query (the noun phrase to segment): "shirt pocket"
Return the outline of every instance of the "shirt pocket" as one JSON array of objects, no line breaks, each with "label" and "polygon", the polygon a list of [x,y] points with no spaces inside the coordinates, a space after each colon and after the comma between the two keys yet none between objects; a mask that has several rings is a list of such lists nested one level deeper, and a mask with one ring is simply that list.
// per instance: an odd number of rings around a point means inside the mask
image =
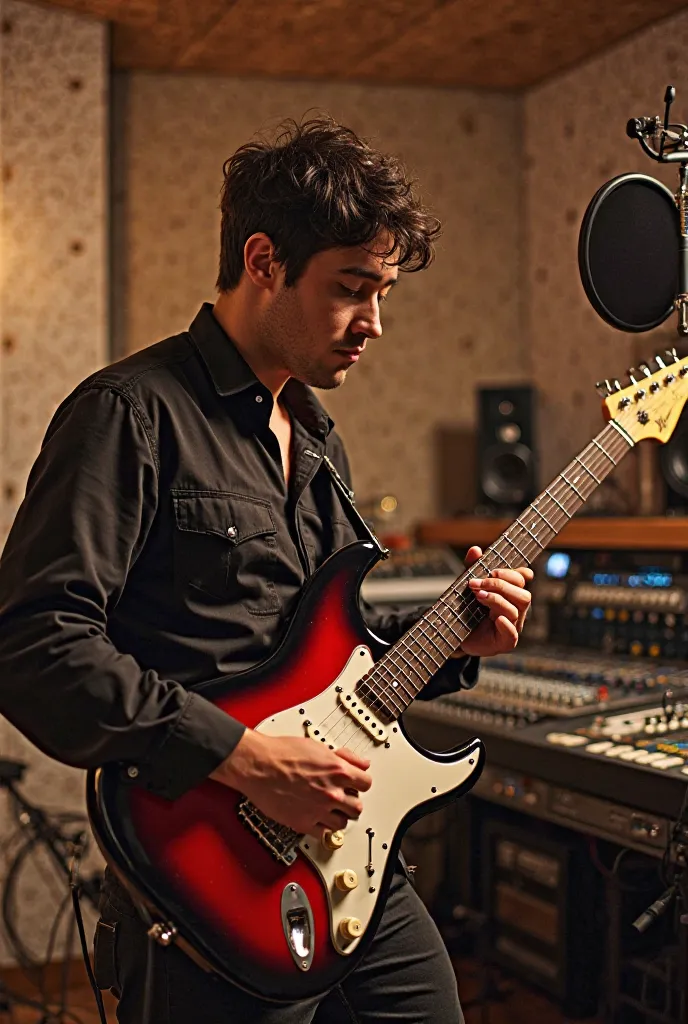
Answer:
[{"label": "shirt pocket", "polygon": [[281,610],[281,603],[274,581],[277,547],[277,529],[270,503],[254,497],[231,492],[199,490],[174,490],[172,494],[176,523],[174,561],[175,582],[184,589],[190,587],[230,604],[240,603],[248,612],[260,615],[273,615]]}]

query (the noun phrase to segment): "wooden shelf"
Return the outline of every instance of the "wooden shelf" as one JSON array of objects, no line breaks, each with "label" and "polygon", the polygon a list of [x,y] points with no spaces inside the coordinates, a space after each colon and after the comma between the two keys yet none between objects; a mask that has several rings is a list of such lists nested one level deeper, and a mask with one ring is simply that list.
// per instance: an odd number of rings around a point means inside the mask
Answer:
[{"label": "wooden shelf", "polygon": [[[567,548],[647,550],[688,550],[688,517],[639,517],[628,518],[581,516],[572,520],[561,532],[550,547]],[[484,547],[492,543],[511,523],[511,519],[466,516],[453,519],[422,522],[417,526],[416,537],[419,544],[445,544],[465,549],[474,544]]]}]

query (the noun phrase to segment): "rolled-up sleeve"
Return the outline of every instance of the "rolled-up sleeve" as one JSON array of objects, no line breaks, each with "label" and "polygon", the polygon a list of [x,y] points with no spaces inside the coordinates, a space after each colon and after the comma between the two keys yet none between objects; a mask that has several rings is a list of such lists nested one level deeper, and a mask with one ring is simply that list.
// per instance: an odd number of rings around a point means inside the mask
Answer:
[{"label": "rolled-up sleeve", "polygon": [[142,670],[134,657],[116,649],[107,634],[108,613],[115,607],[155,520],[158,498],[158,469],[151,427],[131,397],[108,386],[93,385],[79,390],[58,409],[29,478],[26,496],[17,514],[0,562],[0,712],[44,752],[67,764],[88,769],[114,760],[137,765],[143,782],[158,794],[174,799],[206,777],[232,752],[245,728],[207,700],[151,670]]}]

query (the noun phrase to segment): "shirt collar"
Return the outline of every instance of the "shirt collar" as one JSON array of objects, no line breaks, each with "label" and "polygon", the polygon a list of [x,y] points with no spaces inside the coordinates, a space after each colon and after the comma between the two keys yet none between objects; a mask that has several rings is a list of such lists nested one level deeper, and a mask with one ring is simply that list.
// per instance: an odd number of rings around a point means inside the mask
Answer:
[{"label": "shirt collar", "polygon": [[[215,317],[210,303],[204,303],[189,328],[190,337],[208,371],[217,393],[225,398],[251,390],[263,394],[264,398],[271,401],[272,396],[259,380]],[[335,424],[316,397],[311,388],[292,377],[283,388],[284,401],[291,413],[299,420],[310,434],[322,440],[326,438]]]}]

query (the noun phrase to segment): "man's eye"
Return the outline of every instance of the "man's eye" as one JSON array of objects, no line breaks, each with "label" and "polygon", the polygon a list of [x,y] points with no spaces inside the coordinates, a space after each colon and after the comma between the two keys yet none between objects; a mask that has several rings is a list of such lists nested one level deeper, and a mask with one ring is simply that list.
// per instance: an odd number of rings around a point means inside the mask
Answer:
[{"label": "man's eye", "polygon": [[340,285],[341,289],[348,297],[353,298],[358,298],[361,292],[352,290],[344,285]]}]

